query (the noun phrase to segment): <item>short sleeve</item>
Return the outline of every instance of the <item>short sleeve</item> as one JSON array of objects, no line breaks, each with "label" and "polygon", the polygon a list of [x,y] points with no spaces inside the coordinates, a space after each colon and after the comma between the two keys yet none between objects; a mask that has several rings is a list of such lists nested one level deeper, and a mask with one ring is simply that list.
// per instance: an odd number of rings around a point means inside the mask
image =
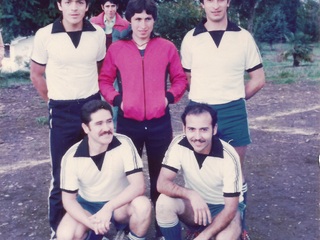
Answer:
[{"label": "short sleeve", "polygon": [[77,168],[75,164],[76,163],[73,157],[74,153],[74,152],[69,150],[63,157],[62,160],[61,164],[61,168],[60,185],[61,189],[68,191],[75,191],[79,189],[78,179],[75,171]]},{"label": "short sleeve", "polygon": [[191,31],[189,31],[184,38],[181,45],[181,57],[182,65],[185,71],[186,70],[191,70],[192,62],[192,51],[191,53],[192,48],[191,43],[192,45],[191,39],[192,41],[192,35]]},{"label": "short sleeve", "polygon": [[36,33],[34,39],[32,52],[31,57],[32,60],[39,64],[45,65],[46,63],[47,65],[48,56],[48,52],[46,48],[47,39],[49,36],[48,28],[50,25],[45,28],[39,29]]}]

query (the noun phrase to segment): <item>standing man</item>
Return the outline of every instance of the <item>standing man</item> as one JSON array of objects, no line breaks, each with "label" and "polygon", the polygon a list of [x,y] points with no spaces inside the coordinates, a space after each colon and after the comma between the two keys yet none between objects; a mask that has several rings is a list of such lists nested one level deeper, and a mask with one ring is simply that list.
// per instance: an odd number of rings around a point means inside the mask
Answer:
[{"label": "standing man", "polygon": [[[156,206],[156,213],[157,221],[166,240],[182,240],[180,220],[190,229],[183,239],[208,240],[213,238],[217,240],[238,240],[241,233],[241,213],[244,207],[241,194],[242,184],[242,177],[240,161],[238,154],[232,146],[215,136],[217,132],[217,114],[209,105],[197,103],[197,104],[187,106],[181,118],[184,126],[184,135],[177,136],[172,142],[163,161],[163,165],[158,180],[157,187],[159,192],[162,193],[159,197]],[[173,182],[180,169],[184,178],[185,186],[181,186]]]},{"label": "standing man", "polygon": [[101,3],[101,7],[103,11],[98,15],[91,18],[90,21],[98,25],[104,29],[106,36],[106,42],[107,50],[111,43],[118,40],[129,32],[129,22],[121,17],[117,12],[117,10],[119,6],[119,0],[101,0],[100,3]]},{"label": "standing man", "polygon": [[57,234],[58,240],[81,239],[86,239],[88,230],[92,230],[97,234],[106,234],[110,228],[110,223],[125,228],[127,224],[130,231],[126,239],[131,239],[135,240],[144,239],[151,221],[151,205],[149,199],[143,195],[145,191],[145,185],[143,171],[143,163],[132,142],[128,137],[120,134],[114,134],[114,127],[112,117],[112,109],[110,105],[104,101],[100,100],[92,100],[82,106],[82,127],[87,136],[81,142],[77,143],[70,148],[64,156],[61,165],[61,180],[62,198],[63,204],[67,212],[63,218],[58,228]]},{"label": "standing man", "polygon": [[[265,76],[259,51],[254,40],[248,31],[244,30],[228,20],[227,11],[231,0],[201,0],[201,5],[206,14],[206,18],[193,29],[187,33],[183,40],[181,48],[182,64],[187,75],[190,87],[189,97],[190,104],[199,103],[206,103],[216,110],[218,115],[218,137],[231,144],[236,150],[239,156],[243,168],[247,145],[251,143],[249,132],[246,107],[245,102],[257,93],[265,85]],[[244,180],[243,192],[246,199],[247,185]],[[244,72],[248,72],[249,80],[244,83]],[[243,224],[245,239],[249,239],[248,235],[245,228],[245,221]]]},{"label": "standing man", "polygon": [[[115,106],[119,106],[117,126],[117,132],[121,133],[130,137],[133,141],[140,155],[142,155],[143,148],[145,144],[147,154],[150,180],[150,191],[151,199],[154,205],[159,194],[156,189],[156,183],[161,167],[161,163],[165,153],[171,141],[173,133],[169,108],[169,104],[175,103],[179,101],[183,95],[187,86],[187,82],[185,74],[182,68],[179,55],[177,50],[173,43],[157,36],[153,31],[154,24],[157,18],[157,4],[152,0],[129,0],[125,15],[131,24],[132,30],[124,40],[120,40],[112,44],[108,50],[107,55],[99,76],[99,84],[100,90],[104,98],[110,103]],[[116,78],[119,82],[119,91],[114,90],[113,83]],[[168,78],[170,81],[170,87],[167,83]]]},{"label": "standing man", "polygon": [[57,5],[63,16],[53,23],[41,29],[35,34],[34,45],[31,57],[31,66],[30,77],[35,87],[43,99],[48,102],[49,112],[50,134],[50,147],[52,166],[52,181],[49,199],[49,221],[53,232],[52,237],[54,237],[55,232],[59,223],[65,212],[62,205],[60,185],[60,166],[62,157],[71,146],[82,139],[84,134],[81,127],[80,110],[83,104],[93,99],[100,99],[98,84],[98,68],[105,56],[105,35],[103,31],[100,27],[94,26],[88,21],[84,19],[89,6],[89,0],[58,0]]},{"label": "standing man", "polygon": [[[124,36],[128,34],[131,28],[129,22],[121,17],[117,12],[119,5],[119,0],[102,0],[100,1],[103,12],[96,16],[91,18],[90,21],[98,25],[104,29],[106,36],[106,48],[108,49],[112,42],[114,42],[120,39]],[[117,121],[117,117],[118,107],[114,105],[113,109],[114,123],[116,127]],[[119,90],[118,81],[114,81],[114,86],[116,90]]]}]

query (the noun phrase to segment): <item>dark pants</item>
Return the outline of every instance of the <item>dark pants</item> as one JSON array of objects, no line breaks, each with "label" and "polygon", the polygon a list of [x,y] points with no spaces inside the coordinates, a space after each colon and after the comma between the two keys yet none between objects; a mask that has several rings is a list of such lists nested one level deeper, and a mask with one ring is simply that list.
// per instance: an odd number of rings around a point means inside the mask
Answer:
[{"label": "dark pants", "polygon": [[84,133],[82,129],[80,116],[82,104],[94,99],[100,99],[100,94],[95,94],[86,99],[72,100],[49,100],[49,112],[50,134],[50,148],[52,167],[52,178],[51,187],[49,195],[49,223],[52,230],[56,231],[59,224],[65,212],[62,203],[60,184],[60,166],[62,157],[71,146],[78,142],[84,137]]},{"label": "dark pants", "polygon": [[145,145],[147,154],[149,174],[150,178],[150,197],[154,205],[159,195],[159,194],[156,188],[156,185],[162,164],[163,159],[166,151],[171,142],[173,133],[169,111],[167,111],[165,116],[158,119],[147,120],[143,121],[137,121],[130,119],[125,118],[118,114],[117,132],[126,135],[131,138],[141,157],[144,145]]}]

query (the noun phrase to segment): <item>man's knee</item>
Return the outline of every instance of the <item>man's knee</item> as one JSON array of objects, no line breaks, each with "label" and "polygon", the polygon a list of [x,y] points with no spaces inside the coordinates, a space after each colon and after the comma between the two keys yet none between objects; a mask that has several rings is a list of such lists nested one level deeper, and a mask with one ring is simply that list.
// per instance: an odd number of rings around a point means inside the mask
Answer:
[{"label": "man's knee", "polygon": [[84,239],[87,234],[87,228],[83,225],[78,223],[74,220],[72,219],[70,215],[66,214],[60,223],[58,227],[56,232],[57,238],[59,240],[81,239]]},{"label": "man's knee", "polygon": [[132,214],[134,214],[139,218],[149,218],[151,215],[151,208],[152,210],[151,204],[148,198],[144,196],[139,196],[132,201],[130,205]]},{"label": "man's knee", "polygon": [[177,200],[179,199],[169,197],[163,194],[161,194],[158,198],[157,202],[156,203],[156,218],[159,223],[167,223],[176,222],[178,219],[178,213],[179,205],[178,207],[179,202]]},{"label": "man's knee", "polygon": [[238,211],[235,217],[226,228],[222,231],[216,236],[216,240],[223,240],[227,239],[234,240],[238,240],[241,234],[241,221],[240,212]]}]

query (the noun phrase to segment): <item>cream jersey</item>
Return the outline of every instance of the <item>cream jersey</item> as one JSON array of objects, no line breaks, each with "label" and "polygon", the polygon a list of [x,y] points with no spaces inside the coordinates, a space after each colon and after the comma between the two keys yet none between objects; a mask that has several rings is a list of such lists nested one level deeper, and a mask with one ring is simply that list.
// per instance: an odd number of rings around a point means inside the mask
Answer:
[{"label": "cream jersey", "polygon": [[244,80],[244,71],[250,72],[258,68],[262,67],[262,60],[258,49],[253,38],[249,32],[228,21],[227,31],[219,31],[222,36],[220,43],[217,45],[213,39],[212,33],[207,31],[202,21],[198,26],[187,33],[183,40],[181,47],[182,66],[186,71],[191,73],[191,82],[189,95],[189,99],[196,102],[211,104],[224,104],[245,97]]},{"label": "cream jersey", "polygon": [[113,140],[109,145],[104,157],[101,169],[100,171],[96,164],[89,155],[88,137],[74,145],[67,151],[62,160],[61,167],[61,187],[62,191],[71,192],[78,192],[80,196],[87,200],[92,202],[101,201],[108,201],[117,196],[123,189],[127,187],[129,183],[127,179],[127,175],[142,171],[143,167],[142,161],[131,139],[124,135],[118,134],[114,134]]},{"label": "cream jersey", "polygon": [[213,136],[211,153],[209,155],[205,155],[196,153],[184,135],[181,135],[174,138],[167,152],[163,161],[163,166],[176,172],[180,170],[185,182],[185,187],[198,192],[205,201],[210,204],[225,204],[224,197],[236,197],[240,196],[239,202],[243,202],[243,198],[241,194],[242,184],[242,175],[239,157],[234,148],[227,143]]},{"label": "cream jersey", "polygon": [[77,46],[73,43],[71,34],[77,34],[77,32],[69,33],[65,31],[60,19],[38,30],[34,39],[34,45],[31,57],[32,61],[46,66],[46,80],[48,91],[48,98],[55,100],[73,100],[86,98],[98,92],[98,79],[97,62],[102,61],[106,54],[105,33],[99,26],[92,24],[88,21],[84,19],[83,30],[78,32],[80,39]]}]

